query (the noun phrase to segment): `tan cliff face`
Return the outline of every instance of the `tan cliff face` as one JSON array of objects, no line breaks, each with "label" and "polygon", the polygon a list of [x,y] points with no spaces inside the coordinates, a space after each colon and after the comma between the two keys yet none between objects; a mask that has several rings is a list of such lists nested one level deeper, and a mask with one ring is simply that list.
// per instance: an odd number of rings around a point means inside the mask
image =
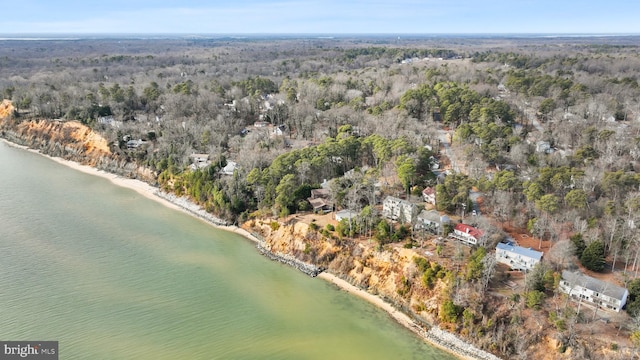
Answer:
[{"label": "tan cliff face", "polygon": [[0,105],[0,119],[3,119],[9,117],[12,113],[13,115],[14,108],[11,101],[4,99]]},{"label": "tan cliff face", "polygon": [[[380,296],[397,305],[411,309],[428,321],[433,321],[439,305],[440,284],[429,290],[421,286],[419,274],[413,259],[417,254],[414,250],[401,247],[378,251],[376,242],[370,241],[341,240],[324,236],[319,231],[311,229],[309,225],[303,222],[283,223],[267,220],[252,220],[243,225],[248,230],[262,236],[271,252],[293,255],[299,259],[325,268],[332,273],[347,280],[357,286]],[[411,284],[407,291],[407,279]]]},{"label": "tan cliff face", "polygon": [[20,123],[16,130],[24,136],[34,136],[39,137],[46,134],[49,136],[49,142],[57,142],[65,145],[66,148],[73,149],[79,153],[84,154],[90,159],[96,159],[103,156],[109,156],[112,154],[109,148],[107,140],[86,126],[76,121],[61,122],[57,121],[30,121]]},{"label": "tan cliff face", "polygon": [[[34,149],[38,150],[47,155],[58,157],[95,167],[108,172],[130,178],[136,178],[153,184],[157,183],[157,174],[150,169],[119,157],[111,151],[108,140],[90,128],[76,121],[40,120],[30,120],[12,119],[10,115],[0,119],[0,135],[10,141]],[[3,102],[5,111],[11,108],[10,102],[8,106]]]}]

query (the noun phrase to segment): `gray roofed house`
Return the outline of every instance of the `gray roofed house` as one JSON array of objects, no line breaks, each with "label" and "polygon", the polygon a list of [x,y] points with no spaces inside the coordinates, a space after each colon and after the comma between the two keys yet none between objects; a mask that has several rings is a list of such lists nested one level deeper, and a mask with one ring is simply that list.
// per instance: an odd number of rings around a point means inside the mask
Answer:
[{"label": "gray roofed house", "polygon": [[515,270],[526,271],[531,270],[541,259],[544,253],[515,245],[511,245],[502,243],[498,243],[496,247],[496,261],[507,265]]},{"label": "gray roofed house", "polygon": [[333,202],[329,200],[331,196],[331,192],[329,189],[322,188],[318,189],[311,189],[311,196],[307,199],[313,208],[314,212],[325,212],[323,213],[329,212],[333,210]]},{"label": "gray roofed house", "polygon": [[439,211],[432,210],[428,211],[423,209],[417,216],[416,226],[415,224],[416,229],[424,229],[436,234],[440,233],[443,225],[451,223],[447,215],[440,215]]},{"label": "gray roofed house", "polygon": [[225,175],[234,175],[235,170],[239,168],[239,167],[236,162],[232,161],[227,161],[227,163],[225,167],[220,170],[220,174],[221,173]]},{"label": "gray roofed house", "polygon": [[603,281],[586,275],[579,272],[571,272],[566,270],[562,272],[562,278],[559,285],[559,289],[570,296],[574,301],[583,302],[609,310],[619,312],[626,303],[627,298],[629,294],[627,289],[608,282]]},{"label": "gray roofed house", "polygon": [[311,192],[311,198],[314,199],[322,198],[325,199],[329,199],[331,196],[331,192],[329,189],[321,188],[319,189],[312,189]]}]

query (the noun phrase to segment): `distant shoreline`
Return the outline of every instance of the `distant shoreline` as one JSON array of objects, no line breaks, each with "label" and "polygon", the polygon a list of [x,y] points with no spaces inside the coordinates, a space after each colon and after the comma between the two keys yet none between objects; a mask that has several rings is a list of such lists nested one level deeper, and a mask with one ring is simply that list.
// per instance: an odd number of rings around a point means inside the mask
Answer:
[{"label": "distant shoreline", "polygon": [[[431,345],[447,352],[461,359],[487,359],[494,360],[499,358],[480,350],[451,334],[434,327],[426,331],[407,315],[395,308],[390,304],[377,296],[360,289],[335,275],[327,272],[322,272],[316,276],[353,295],[365,300],[388,313],[395,321],[417,335],[426,342]],[[67,167],[89,175],[97,176],[108,180],[115,185],[132,190],[148,199],[153,200],[169,208],[180,211],[198,219],[217,229],[235,233],[257,244],[263,244],[263,241],[244,229],[234,225],[222,225],[212,220],[195,214],[193,210],[172,200],[167,196],[160,195],[160,189],[140,180],[124,178],[118,175],[106,172],[87,165],[83,165],[73,161],[51,156],[25,146],[13,143],[1,137],[0,140],[9,146],[40,155]],[[470,348],[472,353],[482,353],[487,356],[471,356],[460,349]],[[201,208],[197,204],[190,202],[189,207]],[[183,202],[184,198],[175,197]]]},{"label": "distant shoreline", "polygon": [[166,40],[223,40],[227,41],[240,40],[294,40],[298,39],[307,40],[315,39],[320,40],[378,39],[402,39],[406,40],[417,39],[541,39],[585,38],[617,38],[640,37],[640,33],[402,33],[397,33],[58,33],[54,34],[48,33],[0,33],[0,41],[75,41],[98,40],[140,40],[144,41],[155,40],[161,41]]}]

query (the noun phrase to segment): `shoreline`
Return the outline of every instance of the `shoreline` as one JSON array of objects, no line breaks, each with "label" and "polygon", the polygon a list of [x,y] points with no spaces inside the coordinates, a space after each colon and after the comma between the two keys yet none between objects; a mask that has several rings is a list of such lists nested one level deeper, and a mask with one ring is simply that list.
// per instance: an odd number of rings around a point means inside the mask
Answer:
[{"label": "shoreline", "polygon": [[[203,210],[200,206],[183,197],[178,197],[173,194],[163,192],[158,188],[140,180],[127,178],[72,161],[48,155],[34,149],[11,142],[5,138],[0,138],[2,142],[12,147],[22,149],[47,158],[57,163],[86,174],[100,177],[109,180],[112,184],[135,191],[143,197],[157,202],[171,209],[180,211],[196,218],[219,230],[228,231],[239,235],[256,244],[259,252],[263,252],[264,241],[258,238],[248,231],[236,225],[227,225],[225,221],[217,218]],[[336,286],[340,289],[358,297],[385,311],[398,323],[418,336],[427,343],[461,359],[476,359],[499,360],[496,356],[478,349],[473,345],[462,340],[453,334],[441,330],[436,326],[432,326],[429,330],[425,330],[407,315],[379,297],[355,286],[333,274],[323,271],[318,273],[317,277]],[[297,268],[294,265],[284,262],[292,267]],[[278,258],[280,254],[272,254]],[[299,262],[307,266],[310,264]],[[268,257],[273,260],[280,260]]]}]

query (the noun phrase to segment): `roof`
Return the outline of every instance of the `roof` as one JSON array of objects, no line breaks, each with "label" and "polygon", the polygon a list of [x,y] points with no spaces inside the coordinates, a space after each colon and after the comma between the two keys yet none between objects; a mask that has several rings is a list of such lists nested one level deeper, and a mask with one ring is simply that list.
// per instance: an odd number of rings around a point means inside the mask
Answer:
[{"label": "roof", "polygon": [[544,253],[537,251],[531,249],[518,246],[514,246],[502,243],[498,243],[496,249],[507,251],[516,254],[537,260],[539,261],[542,257]]},{"label": "roof", "polygon": [[398,198],[391,196],[387,196],[384,201],[384,203],[395,202],[403,205],[410,206],[416,206],[416,205],[409,201]]},{"label": "roof", "polygon": [[438,223],[442,221],[442,219],[440,213],[434,210],[429,211],[425,210],[422,210],[418,216],[418,219],[423,220],[427,220]]},{"label": "roof", "polygon": [[228,161],[226,166],[225,167],[221,169],[221,173],[228,175],[233,175],[235,170],[238,168],[237,163],[232,161]]},{"label": "roof", "polygon": [[331,196],[331,191],[328,189],[321,188],[319,189],[312,189],[311,192],[311,197],[315,199],[316,198],[327,198]]},{"label": "roof", "polygon": [[472,236],[477,239],[479,239],[482,237],[483,233],[481,230],[477,229],[476,228],[466,224],[461,223],[457,223],[454,229],[461,232],[466,233]]},{"label": "roof", "polygon": [[562,273],[562,278],[572,286],[576,285],[596,292],[601,293],[613,298],[621,300],[624,298],[627,289],[586,275],[579,272],[572,272],[565,270]]},{"label": "roof", "polygon": [[427,187],[421,192],[425,195],[433,195],[435,194],[435,190],[431,187]]},{"label": "roof", "polygon": [[318,198],[314,199],[312,198],[308,198],[309,203],[311,204],[314,210],[325,207],[328,207],[332,205],[331,203],[322,198]]}]

